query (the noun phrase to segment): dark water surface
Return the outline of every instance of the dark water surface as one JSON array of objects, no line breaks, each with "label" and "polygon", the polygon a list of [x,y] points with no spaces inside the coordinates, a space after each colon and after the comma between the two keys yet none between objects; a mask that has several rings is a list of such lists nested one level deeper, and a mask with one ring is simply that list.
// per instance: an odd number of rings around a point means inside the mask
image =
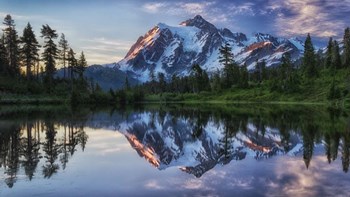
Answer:
[{"label": "dark water surface", "polygon": [[31,108],[22,110],[0,109],[0,196],[160,196],[350,196],[350,175],[349,171],[350,153],[350,113],[344,110],[326,109],[322,107],[290,106],[223,105],[209,106],[146,106],[136,108],[95,110],[87,109],[72,110],[68,109],[48,109],[42,110]]}]

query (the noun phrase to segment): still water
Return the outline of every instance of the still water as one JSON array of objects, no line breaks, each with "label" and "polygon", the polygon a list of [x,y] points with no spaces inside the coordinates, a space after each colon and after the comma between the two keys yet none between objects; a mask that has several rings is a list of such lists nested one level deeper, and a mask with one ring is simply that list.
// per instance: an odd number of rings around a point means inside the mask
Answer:
[{"label": "still water", "polygon": [[350,196],[350,175],[349,171],[350,147],[350,117],[347,111],[335,109],[325,109],[319,106],[312,107],[298,106],[241,106],[237,105],[195,106],[177,106],[146,106],[123,109],[70,109],[52,108],[40,110],[35,107],[16,110],[0,108],[0,196],[160,196]]}]

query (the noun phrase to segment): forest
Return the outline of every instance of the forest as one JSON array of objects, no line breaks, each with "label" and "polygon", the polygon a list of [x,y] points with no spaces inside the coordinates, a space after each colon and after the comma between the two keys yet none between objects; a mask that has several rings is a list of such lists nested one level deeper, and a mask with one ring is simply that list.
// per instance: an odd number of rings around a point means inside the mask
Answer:
[{"label": "forest", "polygon": [[[265,61],[257,59],[255,68],[248,70],[247,65],[238,65],[234,60],[234,55],[229,44],[220,47],[219,61],[224,68],[213,73],[208,73],[197,64],[192,65],[190,76],[181,76],[173,75],[169,80],[164,73],[151,73],[149,81],[140,85],[130,86],[127,76],[123,89],[103,91],[100,86],[84,76],[84,70],[88,65],[83,51],[77,59],[75,52],[69,45],[64,33],[59,36],[57,32],[48,25],[42,25],[40,35],[44,43],[40,45],[30,23],[24,28],[21,37],[17,32],[15,22],[10,15],[7,15],[3,22],[5,26],[0,41],[0,103],[5,104],[21,103],[26,104],[95,104],[122,105],[143,102],[273,102],[324,103],[343,106],[348,103],[350,86],[350,28],[345,29],[342,41],[339,42],[331,37],[325,50],[316,51],[310,34],[307,35],[304,46],[304,55],[300,60],[292,61],[290,54],[285,53],[279,66],[267,66]],[[63,77],[57,77],[57,68],[63,69]]]}]

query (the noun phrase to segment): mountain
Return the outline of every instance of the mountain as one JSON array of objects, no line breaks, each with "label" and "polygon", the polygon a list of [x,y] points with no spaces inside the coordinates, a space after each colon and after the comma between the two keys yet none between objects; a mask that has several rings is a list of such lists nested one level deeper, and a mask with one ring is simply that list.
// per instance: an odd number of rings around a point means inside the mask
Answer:
[{"label": "mountain", "polygon": [[246,63],[249,69],[254,69],[257,60],[265,60],[268,66],[275,66],[280,64],[281,58],[284,53],[289,52],[294,60],[300,58],[303,53],[303,42],[297,38],[286,39],[282,38],[278,38],[268,34],[258,33],[249,38],[244,33],[234,33],[227,29],[219,29],[198,15],[193,18],[180,23],[180,25],[175,27],[160,23],[147,32],[144,36],[139,37],[135,44],[129,50],[124,59],[116,63],[115,67],[125,72],[130,72],[132,78],[136,78],[142,82],[149,80],[151,72],[157,73],[162,71],[168,79],[174,74],[181,76],[189,75],[191,66],[196,63],[198,64],[209,73],[222,69],[224,67],[218,62],[219,52],[219,47],[228,42],[232,48],[236,62],[241,65]]},{"label": "mountain", "polygon": [[233,122],[217,121],[211,118],[204,121],[199,121],[183,112],[159,112],[145,111],[143,112],[129,113],[126,117],[119,114],[112,117],[103,116],[96,114],[89,123],[91,127],[103,127],[107,129],[115,130],[122,133],[136,152],[153,166],[160,170],[164,170],[173,167],[178,167],[183,171],[193,175],[199,177],[217,165],[224,165],[229,163],[233,160],[239,161],[249,158],[253,158],[257,160],[269,158],[278,155],[299,155],[303,150],[303,142],[301,136],[296,133],[290,131],[287,142],[278,129],[266,126],[264,132],[261,131],[263,127],[258,127],[251,122],[239,128],[242,122]]},{"label": "mountain", "polygon": [[[128,78],[130,85],[135,85],[139,83],[138,80],[128,76],[128,75],[132,73],[126,72],[124,72],[115,67],[108,67],[100,65],[92,65],[88,67],[87,67],[85,71],[84,72],[84,77],[85,77],[95,83],[98,83],[101,88],[107,92],[110,88],[115,89],[120,89],[124,87],[125,85],[125,79],[128,77]],[[56,74],[56,76],[61,78],[65,75],[63,69],[59,69]]]}]

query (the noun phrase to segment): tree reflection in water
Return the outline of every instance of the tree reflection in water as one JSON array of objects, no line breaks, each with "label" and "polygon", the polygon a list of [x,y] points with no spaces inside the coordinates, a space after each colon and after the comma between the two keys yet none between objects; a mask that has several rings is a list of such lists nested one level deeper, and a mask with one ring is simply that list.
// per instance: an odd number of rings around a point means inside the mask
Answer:
[{"label": "tree reflection in water", "polygon": [[[240,161],[250,156],[258,160],[286,154],[298,154],[303,158],[306,168],[312,167],[312,157],[314,153],[315,145],[323,144],[325,156],[330,164],[340,155],[343,171],[348,173],[350,156],[350,122],[346,112],[338,109],[323,109],[319,107],[255,106],[222,105],[213,107],[209,106],[177,106],[146,107],[134,109],[113,110],[109,113],[104,112],[95,114],[88,112],[77,115],[65,114],[65,118],[56,117],[49,113],[45,113],[38,117],[28,114],[19,120],[12,117],[1,119],[0,124],[0,168],[4,170],[6,183],[10,188],[15,184],[19,170],[23,170],[29,180],[38,175],[48,179],[61,170],[65,170],[69,161],[78,149],[84,151],[88,138],[84,128],[88,127],[95,128],[113,128],[124,134],[131,144],[139,154],[160,169],[164,169],[175,163],[182,170],[195,176],[200,177],[218,164],[225,165],[234,160]],[[184,157],[188,144],[192,148],[190,153],[191,158]],[[186,159],[194,161],[191,165]]]},{"label": "tree reflection in water", "polygon": [[[323,109],[319,107],[295,106],[247,106],[223,105],[217,108],[200,105],[195,107],[181,106],[175,107],[171,106],[131,113],[130,117],[117,123],[123,127],[117,128],[127,137],[133,135],[133,139],[129,141],[134,149],[149,162],[150,154],[146,151],[148,155],[143,155],[144,150],[153,150],[151,163],[158,163],[155,167],[163,169],[177,164],[181,170],[199,177],[218,164],[225,165],[232,160],[243,160],[249,155],[258,160],[284,154],[295,155],[300,153],[307,169],[312,165],[312,158],[316,145],[323,144],[325,148],[325,153],[329,162],[334,161],[340,152],[344,172],[348,172],[349,164],[349,154],[350,132],[347,114],[339,109]],[[191,164],[182,161],[190,155],[195,162]],[[220,131],[219,135],[214,131]],[[217,143],[215,138],[219,138]]]},{"label": "tree reflection in water", "polygon": [[[42,174],[44,178],[49,178],[58,171],[60,165],[57,159],[60,158],[62,168],[65,169],[66,164],[76,149],[76,145],[80,145],[82,150],[84,150],[88,137],[84,130],[84,123],[79,125],[72,120],[67,123],[58,121],[52,117],[43,119],[27,120],[23,122],[11,121],[6,120],[0,122],[0,168],[4,169],[6,183],[10,188],[12,188],[17,179],[18,170],[23,169],[29,180],[32,180],[35,173],[38,167],[39,163],[42,163]],[[65,132],[68,123],[68,133],[60,131],[59,133],[56,128],[64,128]]]}]

